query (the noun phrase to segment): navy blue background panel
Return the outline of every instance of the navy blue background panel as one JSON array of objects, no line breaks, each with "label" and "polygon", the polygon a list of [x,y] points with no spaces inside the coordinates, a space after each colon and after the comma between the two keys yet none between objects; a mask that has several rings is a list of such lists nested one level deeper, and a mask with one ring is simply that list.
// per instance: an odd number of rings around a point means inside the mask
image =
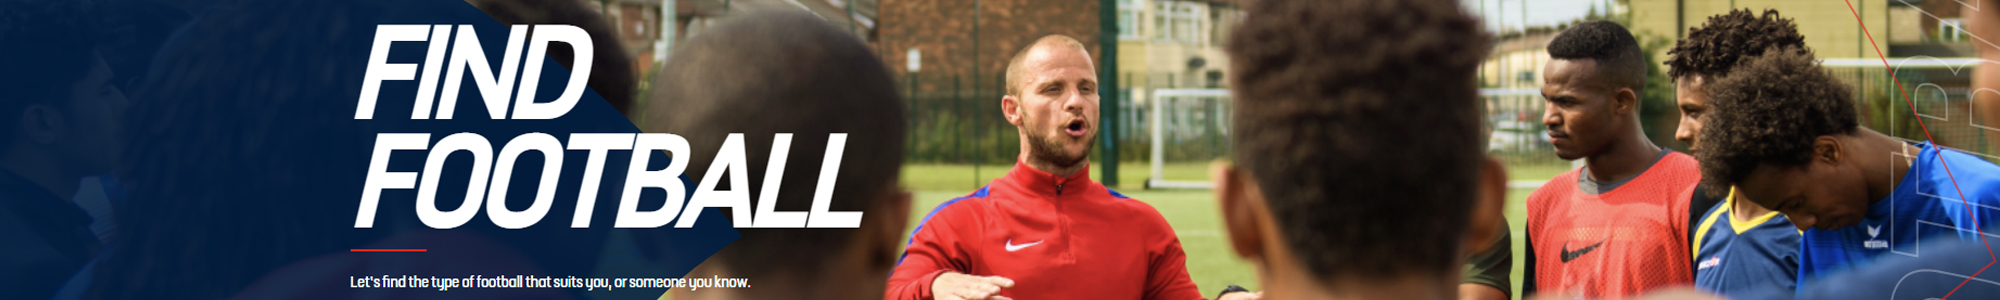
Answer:
[{"label": "navy blue background panel", "polygon": [[[589,152],[567,149],[559,170],[542,168],[547,156],[530,150],[513,165],[491,166],[514,169],[505,205],[511,211],[528,209],[544,173],[561,172],[548,213],[526,229],[504,229],[489,220],[483,204],[472,219],[453,229],[432,229],[416,217],[417,189],[384,190],[371,228],[354,228],[372,150],[380,133],[429,133],[431,145],[453,133],[476,133],[487,139],[496,158],[509,140],[526,133],[546,133],[567,144],[570,133],[638,133],[638,129],[596,92],[587,90],[569,113],[549,120],[490,119],[470,72],[440,76],[465,76],[451,120],[410,119],[420,80],[384,81],[372,120],[353,118],[378,24],[471,24],[491,68],[500,68],[510,28],[460,0],[415,0],[407,1],[246,1],[185,12],[185,22],[160,31],[160,43],[149,51],[127,51],[105,45],[125,41],[110,33],[73,34],[66,42],[100,49],[93,58],[118,62],[114,85],[126,101],[104,106],[91,101],[42,100],[9,91],[9,105],[46,103],[69,122],[117,128],[105,134],[69,131],[70,136],[111,139],[117,154],[99,159],[53,159],[42,167],[9,169],[0,196],[9,201],[73,194],[37,185],[33,178],[78,178],[105,196],[112,213],[79,222],[111,224],[96,244],[65,242],[90,235],[73,222],[12,222],[58,228],[39,231],[0,226],[0,236],[16,246],[0,247],[0,257],[59,254],[69,266],[29,268],[12,263],[0,264],[0,272],[35,279],[0,283],[0,288],[35,287],[30,299],[51,297],[176,299],[181,298],[491,298],[495,296],[538,298],[654,297],[666,289],[635,289],[610,293],[580,289],[349,289],[350,276],[410,275],[448,277],[525,275],[603,277],[600,265],[621,265],[626,277],[679,277],[738,236],[720,209],[707,208],[692,228],[613,229],[631,150],[613,150],[606,156],[589,228],[571,228]],[[437,208],[450,211],[464,203],[474,167],[471,153],[459,152],[446,157],[438,182]],[[37,77],[54,70],[92,70],[96,64],[48,62],[39,57],[0,57],[8,61],[7,78]],[[550,102],[563,92],[571,75],[561,62],[549,58],[539,71],[537,102]],[[430,151],[395,151],[388,160],[389,172],[422,172]],[[427,42],[395,42],[389,51],[388,62],[425,64]],[[665,239],[669,249],[638,249],[628,235],[640,230],[666,230]],[[666,192],[650,188],[641,194],[640,210],[657,210],[666,203]],[[75,10],[50,10],[87,19],[124,2],[111,1]],[[76,216],[43,209],[7,207],[9,215]],[[664,169],[673,158],[655,150],[648,170]],[[354,252],[350,249],[426,249],[422,252]],[[95,161],[110,162],[107,169],[82,166]],[[107,94],[89,90],[78,100]]]}]

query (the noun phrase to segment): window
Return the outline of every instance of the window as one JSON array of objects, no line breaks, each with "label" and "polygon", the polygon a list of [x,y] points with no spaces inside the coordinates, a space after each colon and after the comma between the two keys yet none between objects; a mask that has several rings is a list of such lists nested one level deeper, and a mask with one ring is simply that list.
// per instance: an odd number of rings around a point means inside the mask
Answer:
[{"label": "window", "polygon": [[1138,39],[1142,36],[1139,31],[1139,24],[1141,20],[1139,13],[1142,7],[1139,2],[1143,0],[1120,0],[1116,3],[1118,11],[1118,20],[1117,27],[1119,39]]},{"label": "window", "polygon": [[1937,33],[1940,41],[1963,41],[1969,33],[1963,29],[1963,19],[1951,18],[1953,19],[1943,19],[1939,20]]},{"label": "window", "polygon": [[1193,21],[1186,17],[1190,10],[1188,6],[1183,3],[1176,3],[1170,16],[1174,26],[1172,39],[1176,41],[1186,41],[1193,30]]},{"label": "window", "polygon": [[1202,3],[1187,1],[1159,1],[1154,3],[1152,13],[1154,23],[1149,35],[1154,41],[1202,44],[1210,39],[1207,7]]},{"label": "window", "polygon": [[1201,41],[1198,37],[1200,32],[1199,27],[1200,14],[1195,13],[1197,6],[1193,3],[1183,2],[1177,9],[1176,20],[1179,25],[1179,30],[1177,30],[1177,40],[1183,42],[1187,42],[1191,43]]}]

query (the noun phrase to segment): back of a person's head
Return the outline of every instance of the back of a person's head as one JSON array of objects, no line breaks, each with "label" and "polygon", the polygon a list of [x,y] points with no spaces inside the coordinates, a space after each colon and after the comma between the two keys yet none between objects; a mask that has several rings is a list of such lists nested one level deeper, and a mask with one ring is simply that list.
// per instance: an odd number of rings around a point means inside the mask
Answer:
[{"label": "back of a person's head", "polygon": [[[591,73],[586,86],[596,92],[622,114],[633,115],[638,83],[638,73],[633,70],[632,60],[618,31],[611,20],[580,1],[514,0],[465,0],[502,24],[516,25],[535,24],[558,24],[575,26],[587,32],[593,45]],[[572,47],[549,47],[546,54],[554,61],[574,70],[573,61],[576,56]],[[590,1],[590,5],[596,5],[596,1]]]},{"label": "back of a person's head", "polygon": [[1643,92],[1647,73],[1644,55],[1634,36],[1623,26],[1607,20],[1596,20],[1579,23],[1563,31],[1550,41],[1546,49],[1551,59],[1570,60],[1590,60],[1596,64],[1593,81],[1607,85],[1612,88],[1630,88],[1636,93]]},{"label": "back of a person's head", "polygon": [[[729,134],[741,133],[748,165],[746,172],[750,179],[746,189],[758,196],[763,189],[779,188],[776,211],[805,211],[810,208],[820,172],[837,172],[830,211],[867,211],[876,208],[885,196],[895,192],[902,159],[905,127],[904,108],[886,67],[861,40],[825,21],[806,13],[783,12],[737,15],[680,44],[659,75],[645,117],[645,131],[684,135],[695,152],[684,174],[699,183]],[[742,237],[710,259],[743,276],[796,276],[800,279],[817,279],[822,265],[842,258],[830,257],[856,242],[859,229],[763,229],[743,228]],[[793,133],[786,157],[781,185],[775,187],[762,185],[777,133]],[[821,170],[824,153],[834,132],[847,134],[838,170]],[[863,214],[863,228],[874,222],[907,222],[906,216],[873,212]]]},{"label": "back of a person's head", "polygon": [[17,132],[23,110],[32,105],[51,105],[58,109],[68,109],[73,85],[82,80],[90,72],[97,57],[94,50],[98,41],[98,24],[90,21],[94,6],[77,1],[43,0],[0,0],[0,46],[0,75],[0,91],[5,91],[5,95],[0,95],[0,146],[10,146]]},{"label": "back of a person's head", "polygon": [[1853,134],[1860,131],[1858,109],[1853,101],[1853,89],[1816,62],[1811,54],[1788,51],[1768,51],[1762,55],[1743,58],[1729,75],[1716,79],[1703,88],[1709,95],[1713,109],[1699,135],[1703,150],[1696,153],[1703,176],[1702,183],[1711,195],[1717,197],[1761,166],[1794,167],[1804,166],[1814,160],[1815,141],[1819,136]]},{"label": "back of a person's head", "polygon": [[1476,67],[1491,46],[1479,24],[1452,0],[1395,1],[1258,1],[1246,8],[1248,15],[1227,42],[1235,101],[1233,159],[1255,179],[1281,232],[1282,241],[1320,279],[1429,274],[1443,274],[1458,266],[1459,247],[1473,206],[1483,146],[1477,110]]}]

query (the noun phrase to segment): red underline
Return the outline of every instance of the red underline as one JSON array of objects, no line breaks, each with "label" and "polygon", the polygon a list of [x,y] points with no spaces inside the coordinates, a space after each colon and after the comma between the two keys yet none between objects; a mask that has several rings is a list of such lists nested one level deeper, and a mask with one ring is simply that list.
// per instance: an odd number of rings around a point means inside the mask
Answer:
[{"label": "red underline", "polygon": [[350,252],[427,252],[427,249],[350,249]]}]

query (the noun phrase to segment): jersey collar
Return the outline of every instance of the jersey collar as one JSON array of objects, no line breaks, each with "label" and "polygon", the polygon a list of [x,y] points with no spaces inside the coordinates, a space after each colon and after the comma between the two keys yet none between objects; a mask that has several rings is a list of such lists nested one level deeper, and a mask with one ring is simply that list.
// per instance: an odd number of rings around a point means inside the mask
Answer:
[{"label": "jersey collar", "polygon": [[1018,190],[1034,195],[1046,197],[1053,197],[1078,193],[1082,192],[1095,183],[1089,177],[1090,168],[1087,161],[1082,163],[1086,165],[1077,172],[1067,177],[1062,177],[1030,167],[1027,163],[1017,160],[1016,165],[1003,177],[1004,181],[1012,184]]}]

